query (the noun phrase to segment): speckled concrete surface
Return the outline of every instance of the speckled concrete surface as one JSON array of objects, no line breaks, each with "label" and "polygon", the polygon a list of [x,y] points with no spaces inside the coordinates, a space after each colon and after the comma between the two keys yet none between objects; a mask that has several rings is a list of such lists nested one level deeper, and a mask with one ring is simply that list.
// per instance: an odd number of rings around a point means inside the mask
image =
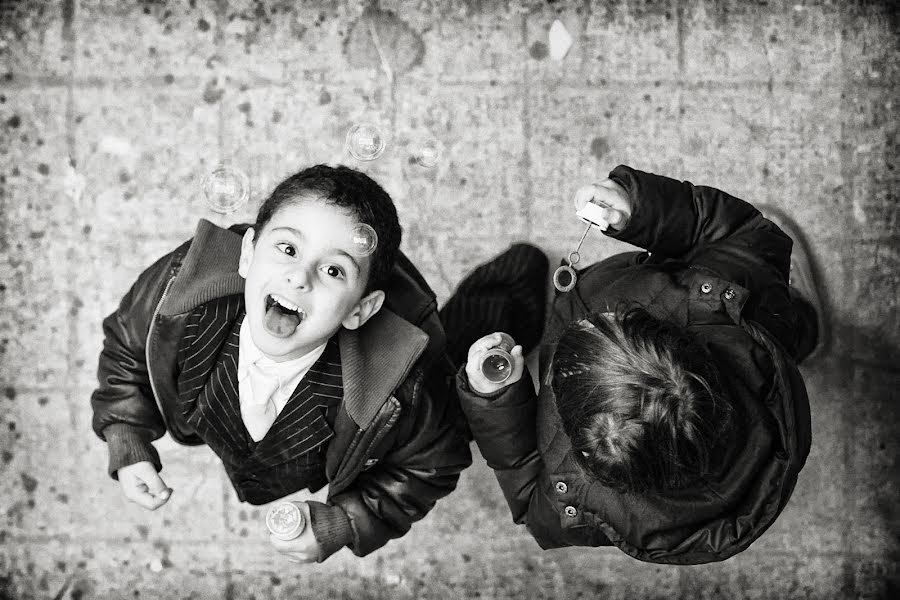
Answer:
[{"label": "speckled concrete surface", "polygon": [[[900,409],[900,177],[899,170],[900,17],[893,2],[619,0],[606,2],[356,1],[310,2],[228,1],[0,0],[0,554],[0,599],[249,598],[898,598],[900,507],[897,474]],[[383,183],[396,199],[406,233],[404,245],[444,301],[465,272],[517,239],[531,239],[559,258],[581,234],[569,206],[573,190],[621,163],[725,189],[746,199],[781,206],[803,224],[825,280],[834,342],[825,357],[804,367],[813,407],[814,446],[791,503],[776,524],[750,549],[725,563],[696,567],[666,567],[639,563],[612,549],[543,551],[509,520],[498,486],[479,456],[454,492],[404,538],[361,560],[344,550],[323,564],[297,569],[267,549],[259,508],[239,504],[210,450],[158,443],[174,497],[165,508],[152,513],[126,503],[105,473],[105,447],[91,434],[89,400],[101,338],[100,323],[143,267],[190,235],[199,217],[223,224],[249,219],[261,198],[282,176],[313,162],[344,162],[364,169]],[[251,177],[251,202],[234,215],[213,214],[199,196],[198,181],[219,161],[230,161]],[[357,163],[342,148],[349,125],[364,120],[380,121],[390,136],[387,152],[374,163]],[[547,31],[556,18],[571,32],[575,43],[562,61],[549,56]],[[445,148],[436,168],[425,169],[411,161],[415,147],[431,135]],[[590,261],[625,248],[615,241],[590,239],[583,254]]]}]

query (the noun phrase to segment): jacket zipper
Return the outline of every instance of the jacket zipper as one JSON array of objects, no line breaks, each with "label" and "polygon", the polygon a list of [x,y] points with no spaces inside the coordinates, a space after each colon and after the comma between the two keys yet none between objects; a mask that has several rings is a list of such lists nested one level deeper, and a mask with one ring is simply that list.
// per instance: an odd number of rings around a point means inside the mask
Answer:
[{"label": "jacket zipper", "polygon": [[154,383],[154,378],[151,369],[150,350],[151,352],[151,339],[158,315],[162,306],[177,275],[178,264],[172,266],[172,273],[165,287],[162,295],[153,313],[147,335],[145,346],[145,361],[148,377],[153,395],[163,421],[168,429],[168,423],[166,423],[166,418],[161,399]]},{"label": "jacket zipper", "polygon": [[375,427],[375,433],[365,449],[351,467],[349,460],[339,467],[338,473],[344,475],[329,484],[328,498],[346,489],[349,481],[354,480],[364,468],[365,463],[371,452],[393,428],[400,416],[401,408],[393,394],[386,403],[391,405],[391,412],[380,424],[372,423],[368,430],[358,430],[351,443],[345,456],[351,458],[356,451],[366,432]]}]

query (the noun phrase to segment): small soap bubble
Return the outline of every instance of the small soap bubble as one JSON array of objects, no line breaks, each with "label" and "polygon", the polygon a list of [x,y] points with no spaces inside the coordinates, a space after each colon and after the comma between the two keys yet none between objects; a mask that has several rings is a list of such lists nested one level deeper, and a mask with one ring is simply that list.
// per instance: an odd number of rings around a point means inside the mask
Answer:
[{"label": "small soap bubble", "polygon": [[416,163],[425,168],[432,168],[436,166],[440,159],[442,154],[442,146],[440,142],[433,138],[428,138],[418,143],[414,150],[414,156]]},{"label": "small soap bubble", "polygon": [[240,170],[233,167],[219,166],[204,177],[201,187],[207,203],[213,211],[225,214],[233,212],[246,203],[249,197],[250,187],[248,176]]},{"label": "small soap bubble", "polygon": [[374,160],[381,156],[385,150],[386,142],[385,135],[378,126],[370,123],[360,123],[351,127],[347,134],[346,141],[346,150],[355,158],[362,161],[369,161]]},{"label": "small soap bubble", "polygon": [[359,256],[367,256],[373,253],[377,246],[377,235],[374,229],[366,223],[359,223],[354,228],[351,235],[352,245],[355,253]]}]

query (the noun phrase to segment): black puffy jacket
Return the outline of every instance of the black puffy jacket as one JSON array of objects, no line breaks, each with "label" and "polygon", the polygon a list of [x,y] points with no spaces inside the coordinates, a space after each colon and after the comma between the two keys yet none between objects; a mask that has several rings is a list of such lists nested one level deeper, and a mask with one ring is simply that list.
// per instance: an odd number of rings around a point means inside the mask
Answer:
[{"label": "black puffy jacket", "polygon": [[792,240],[748,203],[715,189],[693,185],[619,166],[609,176],[628,192],[634,211],[626,227],[612,236],[650,251],[621,254],[592,265],[580,274],[576,289],[556,296],[542,343],[538,382],[546,381],[553,346],[566,325],[618,305],[622,301],[638,301],[652,314],[686,327],[712,352],[727,399],[742,419],[725,446],[717,471],[692,488],[656,494],[620,493],[590,479],[577,468],[570,454],[571,442],[563,431],[550,386],[541,384],[538,395],[528,374],[493,400],[471,392],[463,370],[457,379],[463,408],[480,449],[498,479],[516,523],[524,524],[542,547],[615,545],[635,558],[649,562],[691,564],[724,560],[745,549],[773,523],[788,501],[810,449],[811,436],[809,406],[805,387],[790,352],[796,329],[787,280]]}]

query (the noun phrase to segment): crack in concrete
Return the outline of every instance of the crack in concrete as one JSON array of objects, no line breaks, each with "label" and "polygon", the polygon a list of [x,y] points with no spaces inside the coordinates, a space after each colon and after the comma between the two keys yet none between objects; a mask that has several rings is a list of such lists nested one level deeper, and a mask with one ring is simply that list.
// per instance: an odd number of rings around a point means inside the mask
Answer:
[{"label": "crack in concrete", "polygon": [[678,0],[676,8],[676,21],[677,43],[677,61],[679,77],[684,78],[685,60],[685,40],[686,34],[685,30],[684,7],[684,0]]},{"label": "crack in concrete", "polygon": [[[531,118],[530,72],[528,63],[526,62],[523,69],[523,86],[521,119],[524,142],[522,151],[521,168],[524,188],[522,198],[522,209],[525,222],[525,228],[524,237],[529,238],[533,237],[532,210],[534,202],[534,188],[531,176],[532,160],[530,149],[532,135]],[[522,26],[522,39],[523,47],[527,47],[528,37],[528,16],[523,14],[521,22]]]}]

